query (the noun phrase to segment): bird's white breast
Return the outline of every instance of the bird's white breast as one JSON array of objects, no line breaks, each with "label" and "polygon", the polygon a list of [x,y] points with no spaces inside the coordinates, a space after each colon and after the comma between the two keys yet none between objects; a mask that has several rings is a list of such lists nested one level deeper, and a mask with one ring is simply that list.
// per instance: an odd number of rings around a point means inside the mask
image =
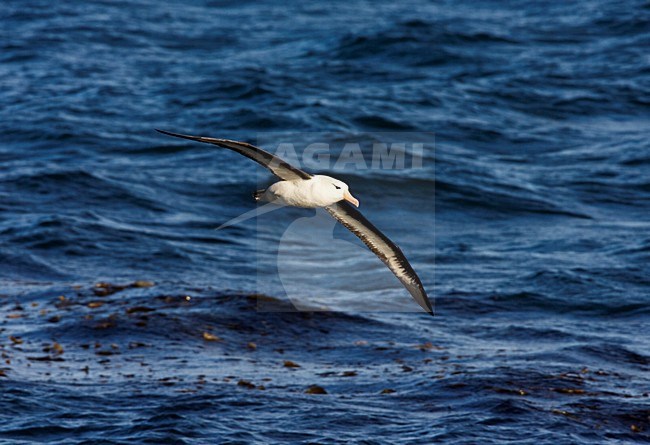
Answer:
[{"label": "bird's white breast", "polygon": [[306,180],[281,181],[273,184],[267,189],[265,198],[271,201],[278,201],[281,203],[292,206],[308,208],[324,207],[332,204],[337,201],[323,191],[320,183],[312,178]]}]

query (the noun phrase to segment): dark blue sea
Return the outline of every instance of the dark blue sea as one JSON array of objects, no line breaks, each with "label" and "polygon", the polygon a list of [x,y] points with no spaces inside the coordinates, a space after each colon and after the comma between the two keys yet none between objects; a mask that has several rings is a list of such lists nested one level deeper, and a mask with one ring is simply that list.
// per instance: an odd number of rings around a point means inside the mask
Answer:
[{"label": "dark blue sea", "polygon": [[[0,11],[0,443],[5,444],[304,444],[550,444],[650,443],[650,5],[643,1],[334,1],[330,2],[94,0],[83,1],[3,0]],[[334,159],[349,141],[407,141],[405,168],[311,168],[347,181],[365,216],[401,246],[435,303],[435,317],[424,314],[388,270],[350,234],[307,209],[280,209],[215,231],[218,226],[257,207],[250,194],[273,179],[266,170],[236,153],[155,133],[154,128],[251,142],[290,141],[299,157],[310,143],[330,143]],[[411,142],[427,139],[415,168]],[[291,233],[303,236],[282,238],[295,221],[306,223]],[[369,159],[368,145],[360,144],[361,155]],[[309,308],[294,308],[303,296]]]}]

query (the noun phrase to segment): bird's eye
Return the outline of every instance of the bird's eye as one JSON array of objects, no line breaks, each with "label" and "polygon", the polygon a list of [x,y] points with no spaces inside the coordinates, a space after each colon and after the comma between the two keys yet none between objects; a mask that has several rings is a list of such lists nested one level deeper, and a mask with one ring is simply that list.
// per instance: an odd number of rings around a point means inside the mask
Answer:
[{"label": "bird's eye", "polygon": [[336,189],[339,190],[341,189],[341,187],[334,184],[333,184]]}]

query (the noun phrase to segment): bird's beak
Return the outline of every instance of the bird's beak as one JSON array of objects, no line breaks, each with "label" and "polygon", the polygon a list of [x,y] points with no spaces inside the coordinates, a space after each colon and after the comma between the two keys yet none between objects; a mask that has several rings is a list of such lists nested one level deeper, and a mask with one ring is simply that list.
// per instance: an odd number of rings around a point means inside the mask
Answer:
[{"label": "bird's beak", "polygon": [[344,195],[344,199],[352,204],[356,207],[359,207],[359,201],[350,194],[349,191],[345,191]]}]

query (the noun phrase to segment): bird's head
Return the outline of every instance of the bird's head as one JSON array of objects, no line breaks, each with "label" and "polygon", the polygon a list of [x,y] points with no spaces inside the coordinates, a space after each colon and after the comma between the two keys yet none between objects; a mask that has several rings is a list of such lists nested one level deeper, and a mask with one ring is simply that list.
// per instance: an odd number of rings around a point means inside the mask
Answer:
[{"label": "bird's head", "polygon": [[316,182],[317,189],[319,195],[331,204],[344,200],[349,202],[358,208],[360,202],[350,194],[348,185],[342,181],[328,176],[318,175],[313,178]]}]

